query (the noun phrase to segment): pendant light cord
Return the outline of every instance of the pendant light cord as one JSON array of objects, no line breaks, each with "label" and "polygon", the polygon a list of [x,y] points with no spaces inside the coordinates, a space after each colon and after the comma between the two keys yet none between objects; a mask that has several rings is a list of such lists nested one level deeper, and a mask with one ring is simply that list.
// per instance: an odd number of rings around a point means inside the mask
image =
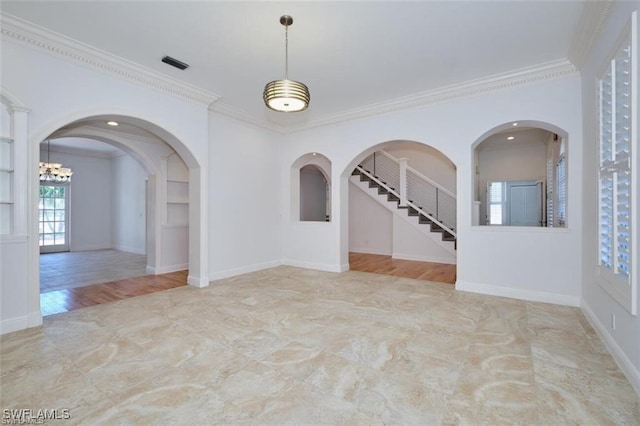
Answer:
[{"label": "pendant light cord", "polygon": [[285,25],[285,80],[288,80],[288,25]]}]

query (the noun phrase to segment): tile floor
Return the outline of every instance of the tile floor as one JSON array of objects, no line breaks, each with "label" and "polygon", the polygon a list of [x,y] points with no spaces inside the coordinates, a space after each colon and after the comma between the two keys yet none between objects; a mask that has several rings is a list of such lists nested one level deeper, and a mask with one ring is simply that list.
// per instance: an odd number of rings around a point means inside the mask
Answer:
[{"label": "tile floor", "polygon": [[579,309],[457,292],[450,285],[358,272],[334,274],[284,266],[219,281],[204,289],[185,287],[48,316],[43,326],[0,337],[0,409],[68,409],[71,419],[64,424],[419,424],[640,425],[640,400]]},{"label": "tile floor", "polygon": [[40,283],[41,293],[63,289],[75,288],[92,284],[110,282],[128,278],[146,275],[146,255],[142,255],[114,250],[96,250],[92,251],[86,251],[55,253],[44,254],[40,255]]}]

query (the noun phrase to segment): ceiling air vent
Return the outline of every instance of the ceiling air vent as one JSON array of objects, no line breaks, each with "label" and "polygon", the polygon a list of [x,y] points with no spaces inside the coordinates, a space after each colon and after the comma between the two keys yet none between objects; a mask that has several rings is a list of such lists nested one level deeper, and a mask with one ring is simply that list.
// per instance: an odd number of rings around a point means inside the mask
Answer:
[{"label": "ceiling air vent", "polygon": [[189,65],[176,59],[169,56],[166,56],[162,58],[162,62],[177,68],[181,70],[184,70],[189,67]]}]

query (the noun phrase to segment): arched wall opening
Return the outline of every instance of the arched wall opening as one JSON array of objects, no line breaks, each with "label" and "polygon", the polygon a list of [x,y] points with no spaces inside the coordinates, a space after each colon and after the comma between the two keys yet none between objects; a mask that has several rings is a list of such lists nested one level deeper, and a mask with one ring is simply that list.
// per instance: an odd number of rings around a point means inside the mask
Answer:
[{"label": "arched wall opening", "polygon": [[290,173],[291,190],[291,217],[292,221],[313,222],[331,222],[331,199],[332,190],[331,179],[332,167],[331,162],[325,155],[315,152],[304,154],[293,162]]},{"label": "arched wall opening", "polygon": [[566,227],[568,223],[568,133],[562,129],[549,123],[530,120],[521,120],[502,124],[487,131],[472,144],[473,162],[472,203],[473,209],[471,217],[473,226],[495,226]]},{"label": "arched wall opening", "polygon": [[[442,152],[425,143],[405,140],[392,140],[373,145],[356,156],[341,173],[340,215],[341,219],[340,242],[341,264],[348,264],[350,251],[390,255],[399,259],[418,260],[456,264],[456,242],[457,220],[455,214],[457,210],[456,190],[457,184],[457,169],[455,163]],[[428,193],[439,193],[453,196],[450,202],[454,216],[449,219],[452,241],[442,241],[443,233],[431,232],[430,225],[422,214],[428,210],[434,217],[437,211],[429,209],[426,198],[421,200],[413,196],[423,188],[428,188]],[[381,182],[370,184],[370,177],[362,176],[369,173],[378,177],[386,188],[379,189]],[[408,216],[411,206],[416,206],[416,216]],[[389,177],[389,173],[400,173],[398,178]],[[376,172],[372,171],[375,153]]]},{"label": "arched wall opening", "polygon": [[[202,198],[200,164],[185,144],[160,126],[144,119],[127,115],[102,113],[96,115],[71,117],[57,125],[52,123],[45,129],[32,135],[29,139],[30,150],[33,154],[30,161],[31,175],[36,176],[39,143],[48,138],[82,138],[93,139],[113,145],[124,151],[140,164],[148,174],[147,185],[147,222],[146,237],[148,262],[146,271],[153,274],[189,269],[188,283],[200,287],[208,285],[207,265],[202,260],[205,256],[201,230],[206,230],[205,218],[201,213]],[[29,229],[33,235],[30,260],[31,265],[37,272],[39,251],[38,242],[38,182],[36,178],[29,181],[29,209],[32,223],[37,224]],[[139,134],[129,135],[103,131],[98,124],[113,120],[132,129],[139,129]],[[180,158],[184,168],[174,182],[182,188],[171,189],[171,157]],[[180,204],[182,223],[170,223],[172,196]],[[30,282],[30,296],[39,292],[39,280],[37,274]],[[148,148],[151,138],[165,146],[154,149]]]}]

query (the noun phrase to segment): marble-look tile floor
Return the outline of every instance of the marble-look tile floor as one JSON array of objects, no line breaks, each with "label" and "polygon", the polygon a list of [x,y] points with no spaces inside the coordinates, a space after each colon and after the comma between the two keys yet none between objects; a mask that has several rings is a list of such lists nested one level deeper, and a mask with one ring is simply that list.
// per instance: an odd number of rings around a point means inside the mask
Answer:
[{"label": "marble-look tile floor", "polygon": [[206,289],[184,287],[46,317],[44,326],[0,337],[0,409],[67,409],[71,418],[64,424],[363,424],[435,425],[439,424],[532,425],[586,424],[640,425],[640,400],[579,309],[459,292],[449,285],[359,272],[333,274],[284,266],[214,282]]}]

